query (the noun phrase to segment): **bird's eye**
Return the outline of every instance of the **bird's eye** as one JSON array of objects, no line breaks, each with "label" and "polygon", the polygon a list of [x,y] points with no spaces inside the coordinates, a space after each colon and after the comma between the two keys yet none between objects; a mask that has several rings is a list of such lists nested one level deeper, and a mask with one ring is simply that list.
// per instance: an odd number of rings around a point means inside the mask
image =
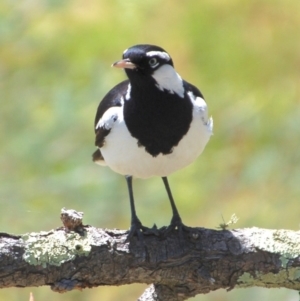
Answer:
[{"label": "bird's eye", "polygon": [[151,58],[149,61],[149,65],[152,67],[156,66],[158,63],[157,59],[155,58]]}]

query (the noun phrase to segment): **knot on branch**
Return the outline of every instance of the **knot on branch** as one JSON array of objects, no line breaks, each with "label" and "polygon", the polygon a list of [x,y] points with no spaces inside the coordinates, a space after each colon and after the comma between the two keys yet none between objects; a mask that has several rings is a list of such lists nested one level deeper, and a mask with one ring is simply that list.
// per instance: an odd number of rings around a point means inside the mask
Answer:
[{"label": "knot on branch", "polygon": [[83,227],[82,221],[83,217],[83,212],[78,212],[72,209],[70,209],[62,208],[61,213],[61,221],[62,221],[65,228],[69,231],[81,232],[81,230]]}]

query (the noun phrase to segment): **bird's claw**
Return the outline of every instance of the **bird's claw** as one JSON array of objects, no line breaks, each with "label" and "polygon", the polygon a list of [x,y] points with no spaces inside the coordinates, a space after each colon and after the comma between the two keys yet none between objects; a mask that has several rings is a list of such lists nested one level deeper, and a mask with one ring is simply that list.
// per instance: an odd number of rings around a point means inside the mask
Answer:
[{"label": "bird's claw", "polygon": [[131,224],[126,241],[126,242],[130,241],[132,237],[136,235],[138,239],[138,240],[143,241],[144,237],[142,236],[147,235],[152,235],[159,236],[160,234],[159,229],[158,231],[157,227],[155,223],[152,228],[150,228],[143,226],[141,222],[138,220],[136,220],[131,223]]},{"label": "bird's claw", "polygon": [[130,241],[133,237],[133,236],[137,236],[138,240],[143,242],[144,240],[144,236],[152,235],[164,237],[168,236],[169,234],[175,230],[177,230],[181,239],[183,239],[183,233],[186,232],[190,232],[191,228],[183,224],[181,219],[179,215],[174,215],[172,218],[170,225],[166,227],[165,226],[159,229],[157,227],[155,223],[151,228],[150,228],[143,226],[139,219],[135,218],[137,219],[132,220],[130,230],[129,228],[127,239],[126,237],[126,242]]},{"label": "bird's claw", "polygon": [[155,223],[152,227],[153,228],[142,227],[144,228],[143,230],[143,234],[146,235],[151,235],[160,236],[160,232]]},{"label": "bird's claw", "polygon": [[179,233],[180,236],[183,237],[183,232],[188,232],[192,229],[191,228],[183,224],[181,219],[180,216],[173,215],[170,225],[168,227],[164,227],[161,229],[164,236],[166,236],[173,231],[177,229]]}]

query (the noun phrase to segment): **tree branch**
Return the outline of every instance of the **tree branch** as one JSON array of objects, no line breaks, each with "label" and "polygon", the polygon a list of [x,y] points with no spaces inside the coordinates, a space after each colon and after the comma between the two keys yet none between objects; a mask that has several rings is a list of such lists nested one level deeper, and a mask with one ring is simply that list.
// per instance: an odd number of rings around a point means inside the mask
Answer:
[{"label": "tree branch", "polygon": [[118,285],[134,283],[153,283],[138,300],[140,301],[169,300],[184,300],[196,295],[223,288],[230,290],[236,287],[249,287],[253,286],[285,288],[300,290],[300,232],[285,230],[271,230],[255,228],[230,230],[215,230],[200,228],[191,228],[189,232],[180,235],[175,231],[164,238],[152,235],[144,237],[144,242],[133,238],[130,242],[126,242],[127,232],[120,230],[107,230],[81,225],[82,214],[66,210],[62,212],[63,227],[47,232],[32,233],[16,236],[0,232],[0,288],[11,287],[23,287],[49,285],[53,291],[61,292],[103,285]]}]

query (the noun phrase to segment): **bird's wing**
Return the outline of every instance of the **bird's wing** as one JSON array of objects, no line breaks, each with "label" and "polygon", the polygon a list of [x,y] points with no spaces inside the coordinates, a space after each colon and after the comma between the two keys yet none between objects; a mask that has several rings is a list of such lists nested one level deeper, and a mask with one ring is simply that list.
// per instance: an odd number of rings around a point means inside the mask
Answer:
[{"label": "bird's wing", "polygon": [[113,89],[109,91],[100,103],[98,107],[94,123],[95,127],[95,144],[98,148],[92,156],[94,161],[100,164],[104,159],[99,148],[103,146],[105,142],[105,138],[109,133],[113,125],[116,120],[117,116],[114,112],[114,108],[117,108],[123,106],[124,97],[128,89],[129,81],[125,80],[119,84],[114,87]]},{"label": "bird's wing", "polygon": [[198,88],[191,84],[185,81],[183,81],[184,85],[184,87],[194,107],[194,111],[197,116],[200,116],[209,131],[212,132],[213,128],[213,121],[212,117],[208,117],[208,114],[207,105],[204,99],[203,95]]},{"label": "bird's wing", "polygon": [[199,97],[203,99],[204,99],[204,96],[203,95],[198,88],[191,84],[186,81],[183,80],[183,84],[185,89],[185,91],[190,92],[192,92],[193,93],[195,97]]}]

